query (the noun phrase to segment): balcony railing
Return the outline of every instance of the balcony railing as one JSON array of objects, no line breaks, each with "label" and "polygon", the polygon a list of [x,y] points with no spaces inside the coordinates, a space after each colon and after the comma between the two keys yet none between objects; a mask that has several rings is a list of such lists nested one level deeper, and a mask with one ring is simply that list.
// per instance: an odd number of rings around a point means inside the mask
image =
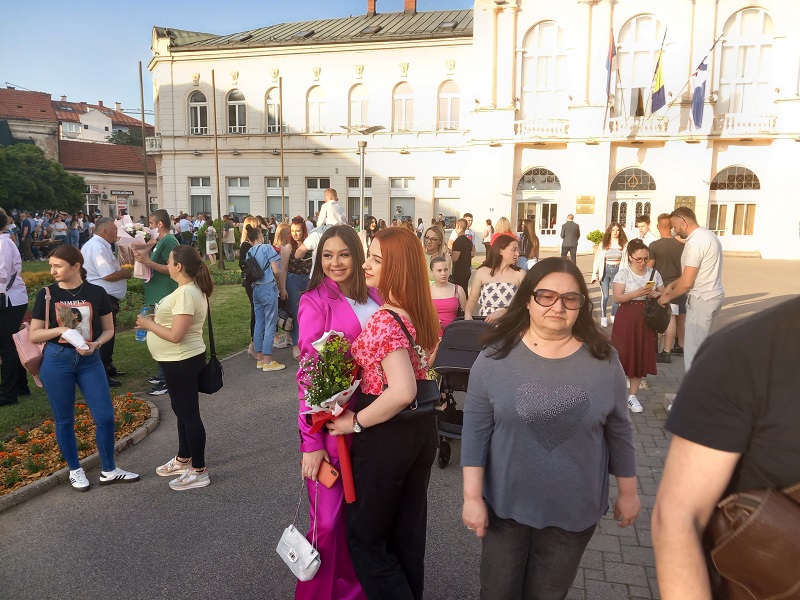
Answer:
[{"label": "balcony railing", "polygon": [[665,117],[647,117],[639,116],[637,117],[616,117],[609,119],[609,134],[613,137],[659,136],[666,136],[668,133],[669,119]]},{"label": "balcony railing", "polygon": [[515,136],[518,139],[551,138],[560,138],[567,137],[569,130],[569,120],[563,119],[532,119],[528,120],[514,121]]},{"label": "balcony railing", "polygon": [[307,133],[312,134],[326,133],[327,131],[325,124],[313,123],[315,124],[308,124],[307,129]]},{"label": "balcony railing", "polygon": [[208,135],[209,131],[208,127],[207,126],[197,127],[194,126],[190,127],[190,135]]},{"label": "balcony railing", "polygon": [[438,121],[437,128],[440,131],[456,131],[460,129],[460,121]]},{"label": "balcony railing", "polygon": [[777,117],[766,115],[749,115],[733,113],[714,116],[712,130],[712,134],[726,136],[752,135],[755,134],[772,134],[776,133],[776,127]]},{"label": "balcony railing", "polygon": [[160,135],[152,137],[146,137],[146,149],[147,153],[154,154],[161,153],[162,149],[162,139]]},{"label": "balcony railing", "polygon": [[269,134],[273,134],[280,133],[281,129],[281,126],[277,124],[272,124],[267,126],[267,133]]},{"label": "balcony railing", "polygon": [[247,132],[247,127],[244,125],[238,126],[240,125],[232,125],[228,127],[228,133],[231,134],[243,134]]}]

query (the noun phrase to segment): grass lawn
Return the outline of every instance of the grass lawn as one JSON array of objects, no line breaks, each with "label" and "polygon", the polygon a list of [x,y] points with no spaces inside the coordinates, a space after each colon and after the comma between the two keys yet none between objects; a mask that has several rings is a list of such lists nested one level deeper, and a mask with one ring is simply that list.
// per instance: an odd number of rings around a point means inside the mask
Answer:
[{"label": "grass lawn", "polygon": [[[249,342],[249,323],[250,307],[245,291],[240,285],[215,286],[211,302],[217,352],[220,358],[224,357],[246,348]],[[146,378],[156,374],[156,365],[149,354],[146,343],[136,342],[134,329],[117,330],[114,353],[114,362],[119,370],[128,374],[120,379],[124,385],[111,391],[115,395],[131,392],[143,392],[151,387]],[[27,428],[38,425],[44,420],[53,417],[44,390],[36,386],[30,377],[31,397],[19,397],[19,404],[0,408],[0,441],[9,439],[18,427]],[[46,270],[47,262],[25,262],[26,271]],[[207,345],[207,328],[204,332]]]}]

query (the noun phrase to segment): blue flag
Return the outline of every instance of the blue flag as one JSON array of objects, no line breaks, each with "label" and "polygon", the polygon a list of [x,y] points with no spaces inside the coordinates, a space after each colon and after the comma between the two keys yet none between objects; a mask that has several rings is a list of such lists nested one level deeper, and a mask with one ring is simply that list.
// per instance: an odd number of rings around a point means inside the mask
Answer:
[{"label": "blue flag", "polygon": [[615,69],[616,47],[614,42],[613,29],[610,33],[610,39],[608,51],[606,67],[607,69],[607,77],[606,96],[610,95],[611,83],[611,77],[612,71]]},{"label": "blue flag", "polygon": [[707,66],[704,58],[693,75],[693,92],[691,104],[691,116],[695,129],[700,129],[702,125],[703,115],[703,111],[707,81]]},{"label": "blue flag", "polygon": [[653,84],[651,108],[651,113],[655,113],[666,104],[665,86],[664,84],[662,62],[662,52],[659,52],[658,62],[657,62]]}]

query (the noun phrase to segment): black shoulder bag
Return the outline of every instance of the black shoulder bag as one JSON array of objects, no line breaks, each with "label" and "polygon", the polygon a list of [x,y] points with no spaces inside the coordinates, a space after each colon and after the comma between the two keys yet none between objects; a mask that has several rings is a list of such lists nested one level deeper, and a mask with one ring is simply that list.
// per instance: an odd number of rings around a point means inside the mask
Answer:
[{"label": "black shoulder bag", "polygon": [[223,376],[224,370],[221,362],[217,359],[214,340],[210,306],[207,298],[208,314],[207,318],[209,333],[209,338],[211,353],[210,358],[198,375],[198,391],[206,394],[213,394],[220,390],[223,386]]},{"label": "black shoulder bag", "polygon": [[[643,316],[648,328],[658,334],[664,333],[668,327],[671,319],[671,310],[669,305],[664,306],[658,303],[657,298],[648,297],[645,301]],[[648,281],[652,281],[656,270],[652,268],[650,277]]]},{"label": "black shoulder bag", "polygon": [[[434,416],[440,413],[439,408],[444,402],[441,397],[438,384],[435,380],[426,379],[416,380],[417,392],[414,401],[394,417],[391,421],[411,421]],[[396,312],[385,309],[399,324],[411,345],[410,351],[416,351],[421,361],[424,361],[423,350],[415,342],[401,318]]]}]

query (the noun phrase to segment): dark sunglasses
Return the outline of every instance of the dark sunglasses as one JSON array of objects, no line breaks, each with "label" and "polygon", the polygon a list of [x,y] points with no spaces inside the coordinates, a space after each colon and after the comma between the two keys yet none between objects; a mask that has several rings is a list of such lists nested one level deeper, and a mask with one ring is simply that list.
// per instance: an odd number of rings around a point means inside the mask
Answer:
[{"label": "dark sunglasses", "polygon": [[546,307],[552,307],[557,301],[560,298],[565,309],[572,310],[578,310],[584,305],[586,298],[582,293],[571,292],[564,294],[560,294],[554,291],[546,289],[537,289],[531,294],[535,302],[541,306]]}]

